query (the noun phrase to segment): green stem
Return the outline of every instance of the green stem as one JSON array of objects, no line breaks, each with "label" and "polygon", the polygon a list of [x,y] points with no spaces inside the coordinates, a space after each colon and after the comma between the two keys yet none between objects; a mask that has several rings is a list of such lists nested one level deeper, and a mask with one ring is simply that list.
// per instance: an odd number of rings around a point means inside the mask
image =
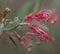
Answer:
[{"label": "green stem", "polygon": [[35,12],[39,10],[41,4],[41,0],[36,0],[35,3],[36,1],[35,6],[33,10],[34,12],[35,10]]}]

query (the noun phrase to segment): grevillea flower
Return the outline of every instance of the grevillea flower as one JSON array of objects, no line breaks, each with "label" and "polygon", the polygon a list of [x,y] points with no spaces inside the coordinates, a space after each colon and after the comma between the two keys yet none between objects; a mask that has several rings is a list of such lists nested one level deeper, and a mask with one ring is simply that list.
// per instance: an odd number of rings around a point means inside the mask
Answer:
[{"label": "grevillea flower", "polygon": [[23,35],[21,39],[21,43],[30,53],[31,50],[32,44],[33,46],[33,42],[36,42],[36,44],[40,44],[40,42],[35,40],[33,37],[34,36],[38,35],[32,32],[26,32],[25,35]]},{"label": "grevillea flower", "polygon": [[41,21],[39,20],[46,19],[44,20],[49,20],[49,17],[50,19],[52,14],[53,14],[51,10],[45,9],[43,10],[38,11],[35,15],[36,16],[36,20]]},{"label": "grevillea flower", "polygon": [[[21,38],[21,43],[28,51],[32,51],[31,50],[30,46],[32,46],[33,42],[36,42],[36,44],[40,44],[40,41],[36,41],[34,38],[35,36],[38,37],[41,41],[50,42],[48,41],[52,40],[52,38],[48,33],[48,32],[43,29],[35,24],[34,23],[30,23],[29,26],[31,30],[25,33]],[[57,18],[56,14],[51,11],[52,10],[45,9],[43,10],[41,10],[37,12],[33,12],[26,16],[25,19],[26,21],[31,22],[35,20],[39,22],[43,20],[47,21],[48,23],[48,21],[52,23],[53,24],[56,22]]]},{"label": "grevillea flower", "polygon": [[40,44],[40,41],[37,40],[37,42],[34,38],[35,36],[39,38],[41,41],[45,41],[46,42],[50,41],[50,39],[51,39],[49,35],[46,31],[34,24],[31,24],[30,27],[31,31],[26,32],[21,38],[21,44],[29,51],[31,51],[31,47],[33,44],[33,42],[36,42],[36,44]]},{"label": "grevillea flower", "polygon": [[[39,35],[41,38],[40,39],[44,41],[48,41],[50,40],[49,34],[44,30],[36,25],[32,24],[31,27],[32,31],[35,33],[39,34]],[[46,38],[44,40],[42,38]]]},{"label": "grevillea flower", "polygon": [[26,16],[25,19],[26,20],[30,22],[33,20],[42,21],[40,20],[50,21],[52,23],[56,23],[54,22],[58,19],[57,18],[56,14],[52,12],[52,11],[48,9],[43,9],[45,10],[41,10],[37,12],[33,12]]}]

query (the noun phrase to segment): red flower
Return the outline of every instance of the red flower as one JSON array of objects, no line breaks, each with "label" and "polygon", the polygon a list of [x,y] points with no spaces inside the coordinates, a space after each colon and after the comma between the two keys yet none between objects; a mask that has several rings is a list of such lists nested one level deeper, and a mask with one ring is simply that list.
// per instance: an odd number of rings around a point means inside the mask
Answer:
[{"label": "red flower", "polygon": [[30,53],[31,49],[31,48],[33,44],[33,42],[36,42],[36,44],[40,44],[40,42],[35,40],[33,37],[34,36],[38,35],[32,32],[26,32],[21,38],[21,43]]},{"label": "red flower", "polygon": [[56,14],[54,14],[51,10],[47,9],[43,9],[45,10],[41,10],[37,12],[33,12],[26,16],[25,19],[26,20],[30,22],[33,20],[42,21],[40,20],[50,21],[51,23],[55,23],[55,22],[57,18]]},{"label": "red flower", "polygon": [[50,40],[49,34],[44,30],[36,25],[32,24],[31,27],[32,31],[35,33],[39,34],[39,37],[42,37],[40,39],[42,40],[44,37],[44,41]]},{"label": "red flower", "polygon": [[32,24],[30,25],[31,31],[30,32],[26,32],[21,38],[21,44],[29,51],[31,51],[31,47],[34,41],[35,42],[37,43],[35,44],[40,44],[40,42],[35,40],[34,38],[35,36],[39,37],[41,41],[47,41],[47,43],[50,39],[50,38],[47,32],[41,28],[34,24]]},{"label": "red flower", "polygon": [[[35,42],[38,44],[40,44],[40,42],[35,40],[34,38],[35,36],[39,37],[41,41],[49,42],[52,38],[50,36],[45,30],[38,26],[32,23],[30,23],[29,26],[31,30],[25,33],[21,38],[21,44],[29,51],[31,51],[31,47],[34,41]],[[48,22],[48,21],[52,23],[53,24],[56,22],[57,18],[56,14],[54,14],[51,10],[45,9],[44,10],[40,10],[40,11],[34,13],[34,12],[29,14],[29,16],[28,14],[25,18],[26,21],[31,22],[35,20],[40,22],[40,21],[44,20]]]},{"label": "red flower", "polygon": [[47,21],[50,19],[53,13],[52,11],[48,9],[43,9],[45,10],[41,10],[34,15],[37,17],[36,20],[39,21],[43,19]]}]

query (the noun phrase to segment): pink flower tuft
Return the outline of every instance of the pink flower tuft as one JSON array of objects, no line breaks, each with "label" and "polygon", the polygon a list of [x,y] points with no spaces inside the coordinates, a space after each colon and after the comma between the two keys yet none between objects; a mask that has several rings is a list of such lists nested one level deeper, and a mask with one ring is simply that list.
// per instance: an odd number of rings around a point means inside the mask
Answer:
[{"label": "pink flower tuft", "polygon": [[41,38],[40,37],[41,41],[43,38],[46,42],[46,40],[50,40],[49,34],[44,30],[36,25],[32,24],[34,25],[31,25],[31,28],[33,32],[39,34],[39,35]]},{"label": "pink flower tuft", "polygon": [[[37,12],[33,12],[26,16],[25,19],[26,20],[30,22],[33,20],[41,21],[44,20],[48,22],[49,20],[53,25],[56,21],[56,17],[57,18],[56,14],[52,12],[52,11],[48,9],[43,9],[45,10],[41,10]],[[52,19],[54,20],[51,20]]]},{"label": "pink flower tuft", "polygon": [[57,18],[56,14],[51,11],[52,10],[44,9],[45,10],[41,10],[37,12],[33,12],[26,16],[25,19],[26,21],[31,22],[33,23],[31,23],[27,26],[29,26],[31,30],[30,30],[24,34],[21,38],[21,44],[29,51],[31,51],[31,47],[33,44],[33,42],[36,42],[36,44],[40,44],[40,41],[37,41],[33,38],[36,36],[37,37],[42,41],[48,42],[52,39],[54,40],[55,39],[50,37],[50,35],[48,34],[49,33],[45,31],[45,30],[38,26],[34,23],[33,24],[34,19],[35,20],[39,22],[43,20],[47,21],[48,23],[48,21],[52,23],[53,24],[56,22]]},{"label": "pink flower tuft", "polygon": [[51,10],[46,9],[42,10],[41,10],[34,15],[37,17],[36,20],[39,21],[43,19],[44,20],[48,21],[51,17],[53,13]]}]

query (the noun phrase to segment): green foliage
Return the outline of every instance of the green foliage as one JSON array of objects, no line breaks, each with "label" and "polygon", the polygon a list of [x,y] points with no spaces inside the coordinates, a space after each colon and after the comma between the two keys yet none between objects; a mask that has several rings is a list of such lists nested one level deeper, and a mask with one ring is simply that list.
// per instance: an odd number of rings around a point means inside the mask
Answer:
[{"label": "green foliage", "polygon": [[4,24],[0,22],[0,30],[3,30],[4,26]]},{"label": "green foliage", "polygon": [[0,30],[3,31],[13,30],[14,29],[19,25],[20,21],[18,17],[15,17],[13,21],[13,24],[9,24],[8,22],[1,23],[0,21]]},{"label": "green foliage", "polygon": [[18,17],[15,17],[13,21],[13,24],[12,25],[8,24],[6,24],[5,29],[6,30],[10,30],[14,29],[19,25],[20,21]]}]

